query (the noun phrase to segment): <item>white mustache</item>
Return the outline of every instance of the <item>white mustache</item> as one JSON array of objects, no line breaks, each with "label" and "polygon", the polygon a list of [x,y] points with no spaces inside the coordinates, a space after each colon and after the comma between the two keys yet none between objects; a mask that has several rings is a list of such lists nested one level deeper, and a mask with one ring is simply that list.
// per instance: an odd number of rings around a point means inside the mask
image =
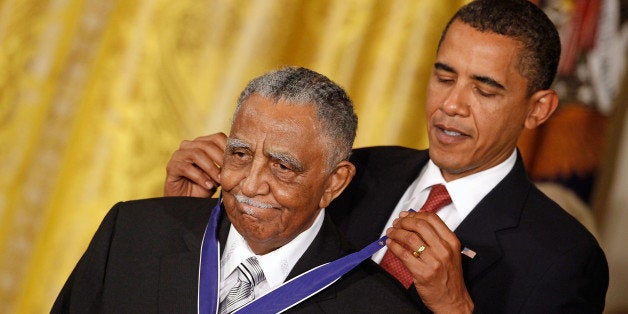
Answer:
[{"label": "white mustache", "polygon": [[272,208],[275,206],[268,204],[255,201],[250,198],[240,194],[234,194],[234,196],[238,202],[254,207],[259,208],[265,209]]}]

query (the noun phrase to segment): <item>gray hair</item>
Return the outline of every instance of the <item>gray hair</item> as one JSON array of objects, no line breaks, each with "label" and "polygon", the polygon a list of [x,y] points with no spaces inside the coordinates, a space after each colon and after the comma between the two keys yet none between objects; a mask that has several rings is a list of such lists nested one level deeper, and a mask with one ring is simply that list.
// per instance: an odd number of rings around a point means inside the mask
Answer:
[{"label": "gray hair", "polygon": [[313,105],[316,109],[318,121],[321,125],[324,135],[330,140],[326,143],[328,154],[327,159],[328,167],[332,168],[341,161],[349,158],[356,135],[357,125],[357,117],[353,109],[353,103],[342,88],[325,76],[314,71],[300,67],[288,67],[267,73],[250,81],[239,97],[233,118],[235,119],[242,104],[252,95],[256,94],[276,102],[280,101],[303,105]]}]

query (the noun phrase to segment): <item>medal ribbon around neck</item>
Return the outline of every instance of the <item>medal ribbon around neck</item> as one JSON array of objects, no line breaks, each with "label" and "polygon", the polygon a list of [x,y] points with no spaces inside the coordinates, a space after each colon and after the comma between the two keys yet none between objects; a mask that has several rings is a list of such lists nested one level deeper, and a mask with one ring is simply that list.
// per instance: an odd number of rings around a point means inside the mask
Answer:
[{"label": "medal ribbon around neck", "polygon": [[[359,251],[345,256],[332,262],[320,265],[292,279],[236,311],[236,313],[280,313],[294,306],[329,286],[345,274],[385,246],[386,235]],[[199,273],[198,306],[199,313],[206,314],[212,314],[218,312],[220,262],[219,255],[220,245],[218,239],[218,223],[220,216],[222,199],[221,195],[210,216],[201,247],[201,257]]]}]

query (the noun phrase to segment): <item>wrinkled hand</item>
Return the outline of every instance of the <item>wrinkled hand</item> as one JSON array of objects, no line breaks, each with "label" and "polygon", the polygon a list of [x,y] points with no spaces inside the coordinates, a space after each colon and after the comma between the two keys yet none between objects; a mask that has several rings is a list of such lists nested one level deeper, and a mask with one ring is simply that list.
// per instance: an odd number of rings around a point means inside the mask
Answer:
[{"label": "wrinkled hand", "polygon": [[179,149],[174,152],[166,167],[167,174],[164,187],[164,196],[180,196],[209,197],[213,195],[220,184],[220,168],[223,164],[224,150],[226,146],[227,136],[223,133],[216,133],[211,135],[199,137],[191,141],[186,140],[181,143]]},{"label": "wrinkled hand", "polygon": [[[461,262],[461,245],[458,239],[437,215],[430,213],[415,212],[417,213],[402,212],[399,218],[395,220],[392,227],[387,230],[387,246],[403,263],[412,273],[415,288],[426,306],[435,313],[471,313],[473,309],[473,303],[464,283]],[[413,251],[423,245],[427,248],[417,257],[413,256]]]}]

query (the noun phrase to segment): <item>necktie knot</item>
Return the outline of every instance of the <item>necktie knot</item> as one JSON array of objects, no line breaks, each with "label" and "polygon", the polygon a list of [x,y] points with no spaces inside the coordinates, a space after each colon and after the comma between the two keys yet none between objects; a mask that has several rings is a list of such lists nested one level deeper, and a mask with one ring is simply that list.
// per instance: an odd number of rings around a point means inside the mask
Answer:
[{"label": "necktie knot", "polygon": [[451,198],[446,188],[443,184],[437,184],[432,186],[429,194],[427,200],[423,206],[420,211],[425,212],[432,212],[436,211],[452,202]]},{"label": "necktie knot", "polygon": [[234,287],[230,289],[226,297],[220,304],[219,309],[219,313],[230,313],[245,305],[254,299],[254,286],[265,280],[266,280],[263,271],[256,258],[253,256],[247,259],[237,266],[236,270],[238,275],[238,280]]},{"label": "necktie knot", "polygon": [[253,255],[247,259],[240,264],[237,268],[240,272],[238,278],[243,281],[245,280],[249,282],[250,284],[254,286],[265,280],[265,276],[262,269],[257,260]]}]

